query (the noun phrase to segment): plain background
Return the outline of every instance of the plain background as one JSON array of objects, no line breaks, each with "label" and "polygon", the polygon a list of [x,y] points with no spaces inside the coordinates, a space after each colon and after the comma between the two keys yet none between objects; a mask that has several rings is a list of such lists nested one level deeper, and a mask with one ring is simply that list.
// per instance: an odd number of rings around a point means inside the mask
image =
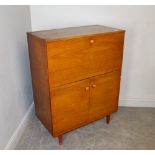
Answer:
[{"label": "plain background", "polygon": [[27,112],[33,101],[31,81],[26,36],[26,32],[39,30],[77,26],[99,24],[119,28],[125,29],[126,31],[124,53],[120,99],[120,105],[127,106],[134,106],[155,107],[155,85],[154,81],[155,75],[155,42],[154,44],[155,36],[155,6],[93,6],[19,6],[0,6],[0,18],[1,22],[0,27],[0,63],[1,61],[0,70],[0,149],[3,149],[15,137],[16,130],[21,128],[19,128]]},{"label": "plain background", "polygon": [[0,64],[0,149],[4,148],[10,139],[10,138],[23,119],[27,111],[33,100],[32,93],[31,79],[29,67],[28,51],[27,46],[26,36],[26,32],[31,30],[30,12],[28,6],[0,6]]}]

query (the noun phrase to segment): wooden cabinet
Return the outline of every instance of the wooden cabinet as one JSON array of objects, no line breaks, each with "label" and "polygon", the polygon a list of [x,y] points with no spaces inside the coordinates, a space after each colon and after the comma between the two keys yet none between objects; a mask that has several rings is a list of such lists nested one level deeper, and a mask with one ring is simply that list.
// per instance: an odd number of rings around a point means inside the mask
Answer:
[{"label": "wooden cabinet", "polygon": [[27,33],[28,41],[30,62],[35,106],[36,114],[41,121],[53,136],[59,136],[59,142],[62,143],[62,135],[67,132],[105,116],[107,117],[107,123],[109,123],[111,113],[117,112],[121,71],[123,53],[124,35],[126,31],[103,26],[93,25],[95,26],[86,26],[52,30],[33,32]]}]

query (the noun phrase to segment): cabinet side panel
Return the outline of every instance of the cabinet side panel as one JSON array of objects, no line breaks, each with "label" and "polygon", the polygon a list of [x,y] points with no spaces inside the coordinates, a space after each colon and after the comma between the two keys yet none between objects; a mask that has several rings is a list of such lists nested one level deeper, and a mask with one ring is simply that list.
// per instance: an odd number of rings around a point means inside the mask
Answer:
[{"label": "cabinet side panel", "polygon": [[44,41],[28,33],[27,35],[29,51],[29,55],[31,71],[32,81],[33,92],[35,107],[36,114],[37,116],[44,125],[49,131],[51,134],[52,132],[51,107],[50,98],[48,76],[47,55],[46,57],[46,45]]}]

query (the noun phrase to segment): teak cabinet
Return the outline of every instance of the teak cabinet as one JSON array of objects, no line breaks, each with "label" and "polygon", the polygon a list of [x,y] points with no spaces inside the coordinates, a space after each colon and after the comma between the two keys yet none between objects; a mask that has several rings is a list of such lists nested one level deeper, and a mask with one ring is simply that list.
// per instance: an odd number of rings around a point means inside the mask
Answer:
[{"label": "teak cabinet", "polygon": [[118,106],[118,102],[120,82],[123,51],[124,37],[125,31],[108,27],[96,25],[91,26],[87,26],[58,29],[34,32],[27,32],[29,51],[30,63],[32,78],[32,82],[36,114],[40,120],[52,135],[59,137],[59,143],[62,144],[62,135],[67,132],[98,119],[106,116],[108,124],[110,120],[110,114],[117,111]]}]

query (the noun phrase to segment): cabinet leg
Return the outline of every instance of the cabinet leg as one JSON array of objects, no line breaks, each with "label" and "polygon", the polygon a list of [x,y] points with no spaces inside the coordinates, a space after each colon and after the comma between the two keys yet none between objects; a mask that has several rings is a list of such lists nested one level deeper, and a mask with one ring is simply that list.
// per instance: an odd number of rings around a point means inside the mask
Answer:
[{"label": "cabinet leg", "polygon": [[106,118],[106,123],[109,124],[110,122],[110,115],[107,115]]},{"label": "cabinet leg", "polygon": [[63,142],[63,138],[62,140],[63,136],[61,135],[59,136],[58,137],[60,146]]}]

